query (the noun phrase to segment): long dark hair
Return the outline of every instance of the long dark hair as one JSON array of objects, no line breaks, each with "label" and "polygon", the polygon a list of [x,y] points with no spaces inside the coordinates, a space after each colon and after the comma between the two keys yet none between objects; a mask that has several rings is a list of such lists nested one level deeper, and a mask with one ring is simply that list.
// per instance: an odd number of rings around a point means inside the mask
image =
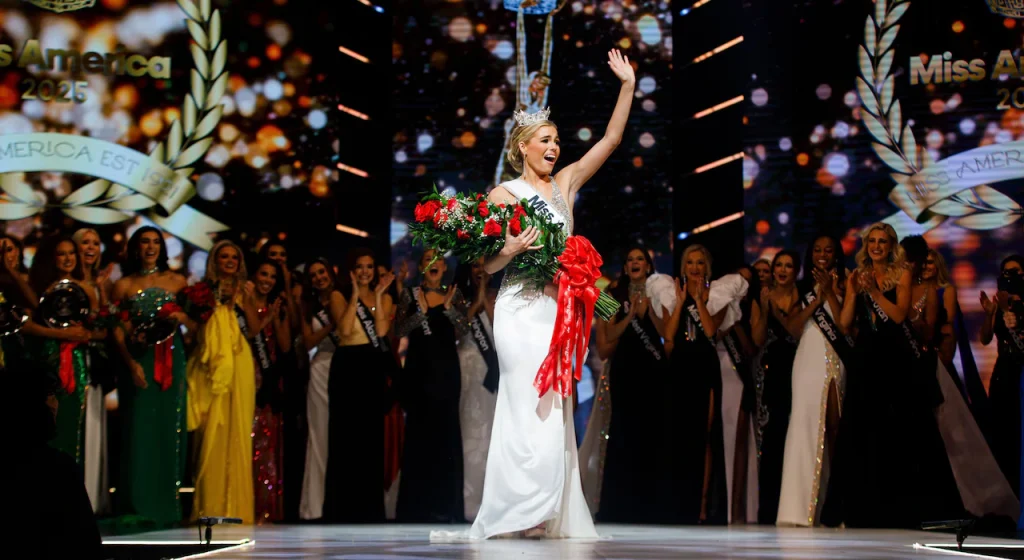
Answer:
[{"label": "long dark hair", "polygon": [[839,237],[830,233],[822,232],[812,237],[806,249],[804,262],[803,266],[804,276],[797,285],[801,296],[814,288],[815,281],[812,272],[815,268],[814,257],[813,258],[814,244],[821,239],[827,239],[832,243],[834,252],[834,268],[837,274],[839,289],[845,291],[846,276],[846,256]]},{"label": "long dark hair", "polygon": [[774,285],[774,270],[776,265],[781,257],[788,256],[792,260],[794,267],[794,278],[800,275],[801,269],[801,263],[797,251],[789,249],[784,249],[775,254],[771,263],[771,270],[773,282]]},{"label": "long dark hair", "polygon": [[269,259],[265,259],[260,261],[258,265],[253,270],[250,280],[255,282],[259,269],[264,265],[272,267],[275,271],[276,277],[274,286],[267,295],[267,305],[272,304],[284,290],[284,274],[283,269],[278,262]]},{"label": "long dark hair", "polygon": [[473,286],[473,277],[472,272],[473,262],[465,262],[457,265],[454,275],[453,283],[462,294],[463,298],[468,302],[472,302],[476,296],[476,292]]},{"label": "long dark hair", "polygon": [[[28,274],[28,269],[24,263],[24,247],[21,240],[9,234],[0,235],[0,242],[5,240],[16,248],[19,256],[17,264],[17,271],[24,274]],[[0,275],[6,275],[6,268],[0,266]],[[0,254],[0,258],[4,258],[4,255]]]},{"label": "long dark hair", "polygon": [[349,273],[354,270],[357,260],[363,257],[370,257],[373,261],[373,277],[369,286],[371,290],[375,289],[379,280],[379,275],[377,269],[377,260],[372,250],[365,247],[358,247],[353,249],[349,252],[345,261],[345,266],[339,273],[341,285],[339,287],[337,277],[335,285],[341,289],[343,294],[350,293],[352,289],[351,280]]},{"label": "long dark hair", "polygon": [[912,265],[912,273],[914,280],[920,276],[920,272],[927,259],[929,248],[923,236],[919,235],[911,235],[903,238],[900,243],[904,250],[907,262]]},{"label": "long dark hair", "polygon": [[149,232],[156,233],[160,246],[160,252],[156,262],[157,269],[162,272],[169,270],[168,258],[166,246],[162,232],[157,228],[150,226],[143,226],[135,231],[127,243],[126,250],[125,260],[121,268],[123,277],[127,277],[142,271],[142,261],[140,253],[142,235]]},{"label": "long dark hair", "polygon": [[626,268],[629,255],[632,251],[636,250],[641,252],[648,266],[648,270],[647,277],[651,276],[655,271],[654,263],[647,249],[639,244],[628,247],[623,256],[623,265],[618,277],[613,285],[609,288],[608,292],[618,301],[623,303],[629,300],[629,278],[626,272]]},{"label": "long dark hair", "polygon": [[44,239],[38,246],[29,275],[29,283],[39,296],[52,285],[60,279],[61,275],[56,263],[56,256],[59,245],[66,242],[73,246],[76,260],[76,265],[70,276],[77,280],[82,280],[84,275],[78,259],[80,258],[78,254],[77,246],[69,235],[56,235]]},{"label": "long dark hair", "polygon": [[269,255],[269,249],[274,246],[278,246],[284,249],[287,254],[289,248],[282,241],[271,239],[264,243],[260,248],[258,255],[260,264],[261,263],[267,260],[270,260]]},{"label": "long dark hair", "polygon": [[303,310],[307,319],[311,319],[318,309],[322,306],[320,302],[320,295],[316,288],[312,285],[312,275],[310,271],[314,264],[320,264],[324,266],[331,279],[333,292],[338,290],[338,285],[336,275],[333,267],[326,258],[318,257],[305,264],[304,271],[302,296]]},{"label": "long dark hair", "polygon": [[1001,274],[1006,265],[1010,262],[1015,262],[1019,265],[1024,269],[1024,259],[1021,255],[1015,254],[1011,254],[1004,259],[1001,263],[999,269]]}]

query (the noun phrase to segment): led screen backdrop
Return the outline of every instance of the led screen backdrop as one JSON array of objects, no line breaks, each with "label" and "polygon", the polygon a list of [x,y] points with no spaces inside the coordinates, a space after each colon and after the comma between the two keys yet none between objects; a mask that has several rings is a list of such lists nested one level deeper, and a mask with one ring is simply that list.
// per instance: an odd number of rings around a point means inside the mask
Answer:
[{"label": "led screen backdrop", "polygon": [[[976,339],[981,318],[979,290],[994,294],[999,261],[1006,255],[1024,250],[1020,217],[1024,171],[1024,91],[1019,57],[1024,36],[1024,14],[999,1],[909,2],[847,0],[790,6],[757,28],[748,29],[748,39],[763,47],[752,70],[747,98],[747,133],[744,166],[746,251],[749,261],[787,247],[803,250],[816,230],[827,229],[842,235],[848,253],[859,247],[858,232],[873,221],[886,220],[903,235],[919,233],[945,256],[957,288],[972,339]],[[995,348],[974,347],[984,379],[991,373]]]},{"label": "led screen backdrop", "polygon": [[338,45],[325,34],[302,33],[314,23],[330,31],[329,7],[296,0],[195,0],[143,2],[128,0],[36,0],[0,3],[0,222],[8,233],[25,238],[29,262],[39,236],[88,226],[98,228],[110,255],[139,225],[157,223],[166,231],[172,267],[201,274],[212,233],[249,243],[286,229],[282,210],[330,203],[331,185],[337,181],[334,107],[340,81],[330,73]]},{"label": "led screen backdrop", "polygon": [[[626,247],[638,239],[655,251],[659,270],[666,271],[671,267],[671,164],[667,122],[671,115],[670,68],[672,55],[671,16],[668,2],[562,1],[560,10],[551,18],[549,42],[545,42],[546,15],[523,15],[525,28],[517,27],[517,14],[498,1],[432,1],[396,3],[392,46],[395,83],[394,177],[392,227],[392,254],[400,259],[420,251],[410,246],[406,225],[411,220],[417,195],[435,184],[441,189],[483,192],[495,185],[508,120],[520,101],[532,110],[549,104],[561,138],[562,154],[558,168],[579,158],[602,135],[620,85],[606,65],[608,49],[620,47],[635,65],[638,83],[631,118],[620,148],[583,190],[575,206],[576,231],[588,237],[606,258],[605,275],[616,276]],[[517,31],[523,31],[525,59],[522,93],[516,90]],[[548,1],[531,10],[549,13],[556,2]]]}]

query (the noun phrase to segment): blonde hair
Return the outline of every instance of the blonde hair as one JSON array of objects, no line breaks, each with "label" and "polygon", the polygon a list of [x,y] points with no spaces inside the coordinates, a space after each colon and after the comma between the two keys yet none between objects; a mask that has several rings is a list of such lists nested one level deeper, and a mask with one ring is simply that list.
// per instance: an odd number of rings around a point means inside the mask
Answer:
[{"label": "blonde hair", "polygon": [[[888,291],[898,284],[906,268],[906,256],[905,251],[898,241],[897,234],[892,226],[883,222],[877,222],[868,227],[861,235],[862,244],[855,257],[858,271],[861,275],[867,275],[873,279],[873,263],[867,249],[869,235],[875,231],[883,231],[890,240],[891,248],[888,259],[889,261],[886,267],[885,278],[881,287],[881,291]],[[863,291],[863,286],[858,286],[858,291]]]},{"label": "blonde hair", "polygon": [[238,268],[233,276],[232,280],[236,288],[243,286],[248,281],[248,275],[245,264],[244,255],[240,247],[229,240],[223,240],[216,243],[208,255],[205,278],[207,281],[220,282],[226,279],[221,277],[217,269],[216,262],[219,252],[226,247],[230,247],[237,251],[239,259],[239,264]]},{"label": "blonde hair", "polygon": [[[76,250],[80,246],[86,234],[91,233],[95,235],[98,239],[103,240],[95,229],[89,228],[80,228],[72,234],[72,239],[76,246]],[[102,253],[91,268],[91,272],[97,272],[101,267]],[[81,266],[84,271],[85,269],[85,265],[84,260],[81,260]]]},{"label": "blonde hair", "polygon": [[952,285],[951,278],[944,257],[936,249],[929,249],[928,256],[933,258],[936,269],[936,279],[938,287],[948,287]]},{"label": "blonde hair", "polygon": [[542,127],[551,127],[557,130],[557,126],[549,120],[544,120],[539,122],[525,126],[516,126],[512,132],[507,149],[506,158],[515,171],[521,173],[524,171],[525,159],[525,155],[519,147],[519,143],[527,143]]},{"label": "blonde hair", "polygon": [[[712,258],[710,253],[702,244],[692,244],[685,249],[681,259],[680,265],[682,270],[685,270],[686,261],[690,253],[697,251],[701,251],[703,253],[705,260],[705,280],[709,279],[712,274]],[[686,276],[683,272],[682,276]]]}]

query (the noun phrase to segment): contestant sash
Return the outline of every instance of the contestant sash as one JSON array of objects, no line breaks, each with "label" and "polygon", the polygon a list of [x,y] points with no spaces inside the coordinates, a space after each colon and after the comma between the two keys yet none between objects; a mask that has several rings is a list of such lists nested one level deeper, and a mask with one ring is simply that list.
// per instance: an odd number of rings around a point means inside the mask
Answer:
[{"label": "contestant sash", "polygon": [[[831,316],[825,309],[824,304],[817,307],[812,315],[813,321],[823,335],[827,343],[831,346],[845,366],[849,368],[851,364],[854,342],[850,336],[842,334]],[[804,305],[811,306],[817,298],[813,289],[803,295]]]}]

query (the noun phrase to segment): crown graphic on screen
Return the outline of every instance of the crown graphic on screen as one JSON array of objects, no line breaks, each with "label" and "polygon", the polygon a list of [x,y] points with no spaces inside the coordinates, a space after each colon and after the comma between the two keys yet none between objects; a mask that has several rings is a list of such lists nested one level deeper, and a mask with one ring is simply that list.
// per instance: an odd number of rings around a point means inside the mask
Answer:
[{"label": "crown graphic on screen", "polygon": [[1007,17],[1020,19],[1024,17],[1024,0],[985,0],[993,13]]},{"label": "crown graphic on screen", "polygon": [[545,108],[534,113],[527,113],[526,111],[516,110],[513,115],[516,121],[519,126],[528,126],[548,120],[550,113],[550,108]]}]

